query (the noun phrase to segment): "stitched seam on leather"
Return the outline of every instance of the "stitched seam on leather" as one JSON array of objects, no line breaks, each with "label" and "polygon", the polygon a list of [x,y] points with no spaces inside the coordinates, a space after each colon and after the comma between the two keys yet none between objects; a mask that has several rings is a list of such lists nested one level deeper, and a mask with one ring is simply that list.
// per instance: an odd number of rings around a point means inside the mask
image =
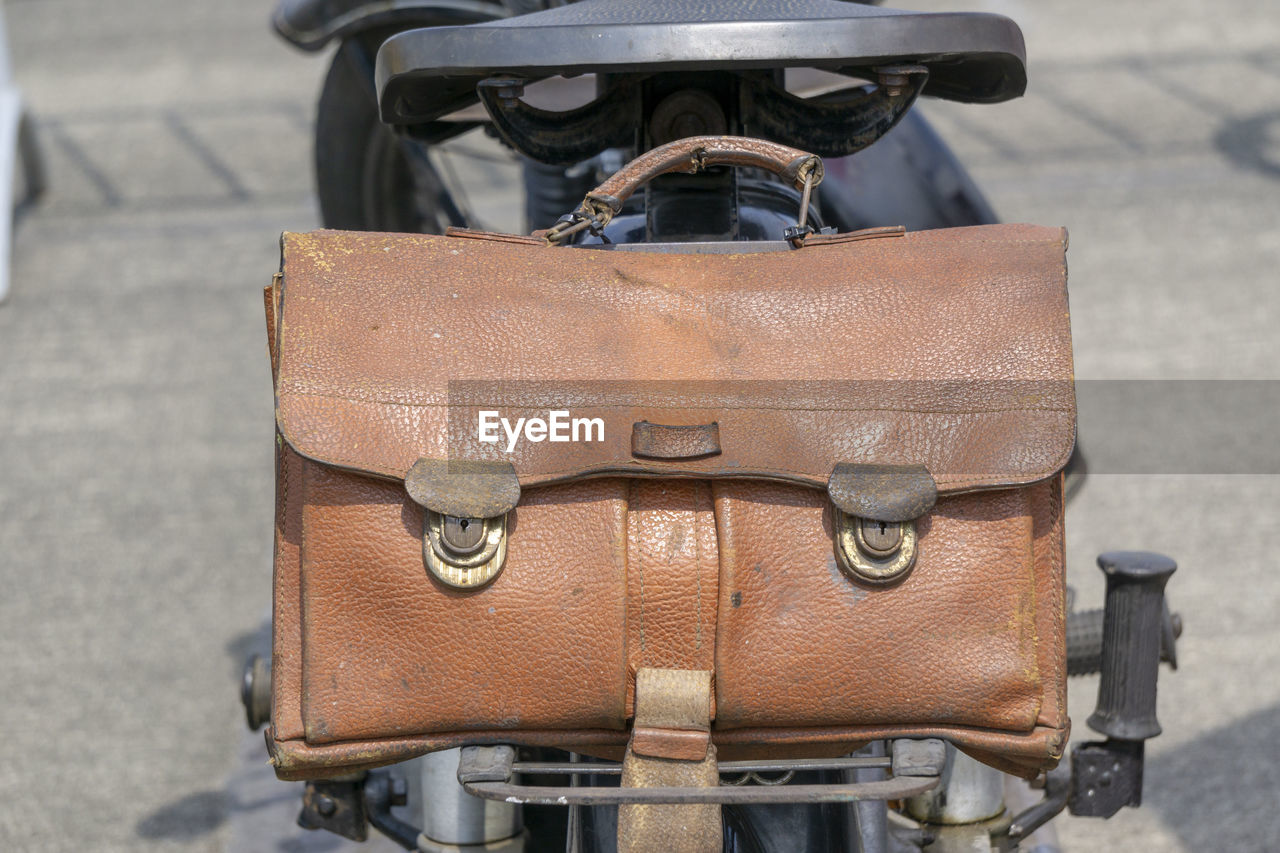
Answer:
[{"label": "stitched seam on leather", "polygon": [[694,650],[695,654],[701,651],[702,637],[702,573],[701,550],[700,544],[701,534],[698,511],[698,490],[700,483],[694,482],[690,490],[690,500],[692,519],[691,527],[693,535],[695,564],[694,565],[697,593],[695,612],[696,625]]},{"label": "stitched seam on leather", "polygon": [[[951,483],[965,483],[977,485],[987,483],[1001,483],[1009,480],[1009,476],[999,476],[984,478],[957,477],[939,478],[935,481],[940,485]],[[750,472],[740,476],[744,479],[750,479],[753,473],[767,474],[771,473],[788,474],[808,478],[814,476],[808,471],[771,467],[752,468]],[[1027,475],[1028,479],[1024,481],[1020,478],[1010,484],[1010,488],[1026,486],[1059,470],[1062,465],[1056,465],[1041,472],[1037,470]],[[592,472],[592,468],[573,467],[558,470],[538,472],[540,477],[555,477],[563,474]],[[634,477],[647,471],[634,471],[605,469],[600,472],[600,476]],[[707,479],[716,474],[708,472],[694,471],[687,472],[676,472],[671,475],[699,479]],[[358,460],[334,455],[330,457],[331,462],[322,464],[336,463],[357,466],[365,464]],[[1059,457],[1063,465],[1069,453]],[[361,469],[369,471],[384,469]]]},{"label": "stitched seam on leather", "polygon": [[[951,229],[931,229],[923,231],[906,231],[904,236],[913,240],[927,242],[936,242],[940,240],[949,243],[997,245],[1043,245],[1056,246],[1065,242],[1061,232],[1057,238],[1025,239],[985,239],[950,233]],[[1058,228],[1053,230],[1060,232],[1065,229]]]},{"label": "stitched seam on leather", "polygon": [[1040,665],[1039,609],[1040,603],[1036,579],[1037,569],[1035,547],[1035,509],[1032,503],[1033,495],[1031,488],[1022,493],[1027,513],[1026,559],[1024,564],[1027,568],[1027,575],[1023,582],[1031,601],[1030,616],[1031,641],[1029,651],[1024,657],[1029,663],[1026,680],[1032,685],[1035,692],[1032,714],[1033,726],[1039,723],[1044,706],[1045,684]]},{"label": "stitched seam on leather", "polygon": [[[1064,568],[1064,553],[1062,516],[1063,508],[1062,503],[1063,499],[1062,484],[1060,479],[1058,484],[1050,487],[1050,496],[1051,514],[1060,520],[1057,525],[1058,535],[1053,537],[1053,541],[1048,543],[1049,557],[1060,569]],[[1065,615],[1065,597],[1059,592],[1059,588],[1055,582],[1054,595],[1054,607],[1058,611],[1051,623],[1051,648],[1065,648]],[[1063,661],[1054,688],[1054,714],[1060,718],[1064,716],[1067,707],[1065,661]],[[1038,720],[1043,725],[1049,724]],[[1042,716],[1044,712],[1043,706],[1041,712]]]},{"label": "stitched seam on leather", "polygon": [[303,738],[307,739],[309,712],[309,694],[306,683],[308,640],[308,614],[305,594],[307,579],[311,574],[307,569],[308,540],[307,533],[307,511],[313,479],[318,474],[314,468],[304,465],[299,475],[299,488],[296,495],[301,505],[298,522],[298,583],[295,596],[297,608],[298,627],[296,635],[298,639],[295,666],[298,693],[297,702],[298,719],[303,730]]},{"label": "stitched seam on leather", "polygon": [[1059,473],[1058,481],[1052,490],[1053,514],[1058,520],[1058,535],[1054,537],[1053,548],[1053,556],[1062,573],[1062,584],[1055,584],[1055,606],[1062,618],[1053,620],[1054,648],[1064,649],[1064,658],[1059,672],[1055,712],[1060,719],[1066,715],[1067,703],[1067,679],[1065,669],[1065,589],[1065,551],[1064,500],[1065,476]]},{"label": "stitched seam on leather", "polygon": [[[1010,488],[1029,485],[1060,471],[1074,450],[1075,438],[1066,452],[1059,455],[1049,468],[1036,469],[1011,481],[1009,475],[975,478],[962,476],[944,477],[934,477],[938,487],[959,483],[975,486],[990,484],[1009,483]],[[280,433],[296,452],[323,465],[345,465],[360,473],[377,473],[402,481],[406,472],[397,473],[394,469],[370,468],[366,461],[330,453],[323,459],[309,455],[298,449],[294,440],[289,437],[285,422],[287,418],[278,405],[277,418]],[[567,474],[580,474],[598,471],[599,476],[632,476],[650,472],[576,466],[570,468],[538,472],[539,478],[552,478]],[[750,469],[737,476],[748,479],[754,474],[788,474],[818,484],[811,471],[763,466]],[[683,476],[708,478],[718,476],[717,472],[695,471],[690,473],[678,472]],[[1054,411],[1062,413],[1075,410],[1008,410],[1013,411]],[[541,480],[529,485],[542,485],[545,481]],[[959,414],[986,414],[981,411]]]},{"label": "stitched seam on leather", "polygon": [[[1006,407],[983,409],[937,409],[886,407],[839,407],[767,405],[737,406],[715,403],[704,405],[672,405],[656,403],[637,402],[617,404],[591,403],[581,408],[592,409],[631,409],[638,408],[675,410],[680,411],[709,409],[735,411],[804,411],[842,413],[865,412],[887,412],[923,414],[989,414],[1019,412],[1043,412],[1072,413],[1077,410],[1073,407]],[[419,408],[451,409],[487,405],[509,405],[514,407],[533,408],[538,406],[508,403],[500,399],[479,403],[452,404],[446,403],[420,403],[354,396],[326,391],[317,391],[285,383],[280,395],[285,397],[285,393],[334,399],[357,403]],[[1030,380],[1007,380],[1018,382],[1064,382],[1068,380],[1034,379]],[[936,380],[944,382],[965,380]]]},{"label": "stitched seam on leather", "polygon": [[1040,642],[1040,618],[1045,599],[1039,594],[1040,576],[1039,554],[1036,532],[1036,518],[1040,508],[1034,488],[1028,488],[1025,499],[1030,526],[1030,531],[1027,541],[1030,568],[1029,591],[1033,604],[1034,619],[1032,632],[1034,639],[1032,649],[1036,677],[1039,688],[1039,695],[1036,710],[1036,725],[1042,724],[1046,706],[1045,695],[1051,687],[1043,677],[1041,663],[1042,646]]},{"label": "stitched seam on leather", "polygon": [[[816,248],[826,245],[845,245],[864,241],[876,237],[900,236],[907,239],[919,242],[938,242],[940,239],[949,243],[962,243],[966,245],[1032,245],[1059,246],[1063,244],[1063,238],[1052,238],[1017,240],[1002,240],[976,239],[951,235],[926,236],[929,232],[913,231],[908,230],[899,234],[869,234],[857,239],[848,239],[840,242],[832,241],[816,242],[812,248]],[[538,239],[523,235],[508,235],[495,232],[469,232],[440,235],[446,239],[468,239],[485,240],[513,245],[527,245],[540,249],[545,248]],[[728,258],[756,258],[759,253],[740,253],[721,256]],[[616,255],[614,251],[588,247],[574,249],[579,252],[583,250],[600,252],[608,251],[611,256]],[[423,241],[428,244],[436,241]],[[832,235],[837,238],[844,235]]]},{"label": "stitched seam on leather", "polygon": [[[732,744],[749,743],[782,732],[800,737],[831,740],[856,736],[874,740],[873,733],[890,731],[904,734],[885,735],[891,737],[931,732],[968,734],[1015,738],[1022,744],[1047,735],[1053,736],[1062,732],[1064,727],[1035,724],[1030,729],[1004,729],[971,725],[942,723],[864,724],[849,726],[750,726],[738,728],[719,728],[712,724],[712,739],[721,738]],[[609,742],[616,746],[625,743],[630,734],[625,730],[596,728],[576,729],[533,728],[516,730],[506,729],[453,730],[418,734],[354,739],[310,746],[303,737],[277,740],[277,744],[303,746],[311,753],[334,752],[347,747],[368,744],[392,746],[399,745],[411,746],[419,741],[451,738],[491,738],[500,742],[509,742],[514,731],[525,736],[551,736],[568,740],[575,737],[588,738],[590,742]]]},{"label": "stitched seam on leather", "polygon": [[[287,517],[288,495],[288,479],[286,469],[285,448],[277,445],[277,482],[280,493],[280,498],[278,502],[276,523],[282,535]],[[283,443],[284,437],[277,431],[277,441]]]},{"label": "stitched seam on leather", "polygon": [[[1066,463],[1074,446],[1074,441],[1070,450],[1060,455],[1050,467],[1035,470],[1011,480],[1009,475],[978,478],[959,476],[934,478],[939,487],[960,483],[972,486],[1006,483],[1012,488],[1026,486],[1043,479],[1059,471]],[[367,461],[329,453],[325,458],[303,455],[323,465],[340,465],[349,466],[358,473],[379,474],[398,480],[403,479],[404,473],[396,473],[395,469],[369,468]],[[654,473],[661,475],[659,471],[617,469],[576,466],[557,470],[537,472],[540,478],[551,478],[569,474],[594,474],[600,476],[637,477],[642,474]],[[772,467],[756,467],[735,476],[741,479],[750,479],[753,475],[787,474],[810,481],[812,485],[820,485],[811,471]],[[676,472],[671,475],[705,479],[715,478],[724,475],[715,471]],[[552,484],[543,480],[528,484],[534,486]],[[282,424],[282,431],[290,445],[294,445]]]},{"label": "stitched seam on leather", "polygon": [[[640,629],[641,651],[641,665],[646,661],[645,623],[644,547],[644,537],[646,532],[644,528],[644,518],[637,519],[640,523],[637,527],[637,556],[639,564],[640,590]],[[638,484],[633,482],[630,489],[633,497]]]},{"label": "stitched seam on leather", "polygon": [[[999,240],[965,239],[962,241],[956,240],[955,242],[962,242],[967,245],[977,244],[978,245],[1039,245],[1056,246],[1061,245],[1062,239],[1028,240]],[[930,240],[930,238],[924,238],[916,235],[916,240]],[[908,232],[906,236],[911,236],[913,232]],[[917,235],[921,232],[914,232]],[[938,238],[931,238],[935,240]]]}]

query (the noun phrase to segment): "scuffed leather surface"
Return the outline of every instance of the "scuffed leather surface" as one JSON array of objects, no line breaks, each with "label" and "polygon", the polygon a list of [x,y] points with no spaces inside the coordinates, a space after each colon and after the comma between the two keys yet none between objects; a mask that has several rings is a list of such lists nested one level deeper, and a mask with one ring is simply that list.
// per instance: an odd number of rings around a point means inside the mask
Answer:
[{"label": "scuffed leather surface", "polygon": [[272,694],[272,730],[276,738],[286,740],[303,737],[301,713],[301,651],[302,637],[300,603],[302,527],[302,478],[307,462],[299,456],[277,434],[276,461],[277,468],[273,601]]},{"label": "scuffed leather surface", "polygon": [[833,504],[845,513],[861,518],[887,522],[906,522],[920,517],[934,506],[937,496],[937,486],[925,466],[892,466],[837,463],[828,481],[827,493]]},{"label": "scuffed leather surface", "polygon": [[[717,804],[661,804],[657,805],[621,805],[618,811],[618,853],[717,853],[723,849],[722,837],[721,806]],[[685,761],[641,756],[628,747],[623,763],[621,783],[625,787],[716,787],[720,781],[715,746],[709,746],[702,761]]]},{"label": "scuffed leather surface", "polygon": [[629,673],[627,703],[629,714],[634,705],[634,674],[640,669],[713,670],[720,566],[710,485],[703,481],[681,480],[631,480],[627,521],[627,664]]},{"label": "scuffed leather surface", "polygon": [[[1062,230],[1023,226],[982,226],[807,247],[799,252],[688,256],[574,249],[431,236],[325,232],[285,235],[278,390],[278,427],[300,454],[330,464],[400,480],[419,458],[509,458],[525,486],[604,473],[774,478],[822,486],[837,462],[926,465],[942,492],[1024,484],[1046,478],[1064,466],[1074,441],[1074,404]],[[511,419],[560,408],[605,421],[605,441],[593,443],[520,442],[508,457],[503,446],[477,442],[474,417],[480,408],[498,409]],[[674,425],[719,423],[723,453],[700,460],[641,460],[631,457],[631,426],[641,420]],[[451,377],[473,384],[449,387]]]},{"label": "scuffed leather surface", "polygon": [[509,519],[510,537],[505,567],[490,585],[475,591],[456,591],[434,581],[424,569],[421,552],[422,510],[406,498],[403,487],[312,465],[307,468],[302,591],[303,653],[302,711],[307,741],[313,743],[470,729],[580,729],[622,727],[626,680],[622,631],[626,600],[623,517],[627,483],[610,479],[529,491]]},{"label": "scuffed leather surface", "polygon": [[[1060,286],[1061,233],[1021,227],[967,230],[958,243],[923,234],[846,246],[917,242],[909,252],[843,256],[838,263],[870,272],[837,288],[800,288],[805,310],[792,314],[783,297],[804,280],[733,279],[733,265],[695,257],[679,278],[606,252],[558,252],[593,259],[534,278],[557,312],[581,311],[567,328],[537,329],[550,316],[512,275],[476,280],[514,298],[477,318],[437,323],[419,312],[453,297],[429,261],[453,270],[449,246],[494,248],[480,240],[319,234],[287,237],[285,286],[269,299],[282,428],[297,427],[278,452],[273,724],[267,742],[283,778],[305,778],[376,766],[463,743],[516,742],[621,757],[638,666],[716,670],[714,741],[724,757],[836,755],[872,738],[944,736],[980,760],[1026,776],[1057,762],[1066,739],[1061,477],[1023,488],[957,495],[967,489],[1021,484],[1064,463],[1073,436],[1074,402],[1055,391],[1071,373],[1065,298]],[[601,414],[620,427],[582,460],[562,455],[565,445],[525,445],[513,458],[526,489],[514,516],[507,567],[493,585],[477,592],[449,591],[431,582],[421,563],[421,511],[393,478],[431,449],[449,448],[446,375],[502,376],[503,372],[567,390],[574,415]],[[921,556],[911,576],[889,589],[861,588],[835,566],[824,484],[835,461],[918,465],[924,460],[945,496],[921,523]],[[632,423],[646,418],[660,423],[720,423],[726,447],[721,457],[668,464],[628,459]],[[675,380],[675,389],[621,399],[591,388],[601,369],[607,378]],[[698,479],[598,479],[549,486],[545,483],[611,470]],[[416,287],[423,298],[399,314],[370,306]],[[528,255],[466,262],[529,271],[544,262]],[[754,320],[714,296],[716,286],[760,307]],[[878,281],[879,297],[858,290],[897,262],[917,270]],[[943,299],[917,316],[894,311],[933,292]],[[957,381],[938,404],[936,383],[895,381],[934,375]],[[1027,379],[1047,395],[1018,399],[1009,378]],[[919,333],[919,321],[949,310],[965,315]],[[358,278],[362,288],[363,316],[341,294]],[[931,263],[939,271],[931,291],[912,278]],[[790,322],[758,346],[750,336],[770,323]],[[619,318],[638,321],[638,334],[618,336]],[[938,343],[927,332],[950,328],[956,339]],[[578,342],[574,349],[545,344],[563,334]],[[851,366],[861,397],[844,396]],[[843,323],[841,336],[802,338]],[[993,408],[992,388],[1018,405]],[[525,389],[516,401],[546,413]],[[502,244],[505,251],[543,251],[534,245]],[[1034,329],[1006,341],[1019,322]],[[402,347],[398,364],[377,360]],[[748,385],[698,386],[745,378]]]},{"label": "scuffed leather surface", "polygon": [[635,713],[635,725],[666,729],[708,729],[712,718],[711,693],[714,674],[709,670],[667,669],[644,666],[635,675],[637,697]]},{"label": "scuffed leather surface", "polygon": [[917,564],[902,582],[885,588],[855,582],[838,567],[833,551],[829,504],[812,491],[783,484],[726,482],[716,485],[716,518],[722,541],[721,599],[717,638],[717,728],[779,725],[812,726],[938,723],[1027,731],[1037,722],[1043,689],[1037,656],[1035,582],[1031,548],[1032,522],[1025,489],[941,498],[933,512],[919,521]]},{"label": "scuffed leather surface", "polygon": [[406,490],[415,503],[439,513],[464,518],[492,518],[504,515],[516,506],[521,495],[517,475],[510,463],[493,460],[476,461],[464,460],[420,459],[412,466],[405,479]]}]

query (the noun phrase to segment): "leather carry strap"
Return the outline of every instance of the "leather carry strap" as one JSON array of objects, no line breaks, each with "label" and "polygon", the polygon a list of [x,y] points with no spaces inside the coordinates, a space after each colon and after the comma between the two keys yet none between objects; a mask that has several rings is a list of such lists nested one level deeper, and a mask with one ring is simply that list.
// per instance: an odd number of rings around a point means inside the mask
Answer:
[{"label": "leather carry strap", "polygon": [[[720,561],[712,490],[707,482],[691,479],[659,479],[637,478],[629,482],[626,527],[626,650],[628,671],[638,673],[648,668],[697,671],[715,669],[715,641],[719,594]],[[629,695],[627,707],[634,710],[634,695]],[[709,713],[715,713],[713,696]],[[630,680],[627,692],[634,694]]]},{"label": "leather carry strap", "polygon": [[728,136],[697,136],[682,139],[660,146],[638,156],[588,194],[587,198],[607,199],[614,212],[638,189],[657,176],[672,172],[696,173],[712,166],[725,165],[760,168],[773,172],[801,190],[811,170],[813,186],[820,184],[823,174],[822,160],[815,155],[778,143],[746,137]]},{"label": "leather carry strap", "polygon": [[[621,785],[627,787],[716,787],[720,783],[715,747],[710,742],[710,705],[713,674],[709,671],[641,668],[636,675],[636,709],[633,732],[623,761]],[[618,853],[650,853],[655,850],[676,853],[718,853],[722,848],[721,812],[719,804],[620,805],[618,821]]]},{"label": "leather carry strap", "polygon": [[637,157],[587,195],[568,221],[563,220],[545,234],[545,241],[555,245],[572,234],[589,227],[594,232],[604,227],[638,189],[657,176],[672,172],[696,173],[712,166],[725,165],[759,168],[773,172],[798,189],[813,188],[821,182],[824,174],[822,160],[818,156],[771,141],[735,136],[696,136],[682,139],[657,147]]}]

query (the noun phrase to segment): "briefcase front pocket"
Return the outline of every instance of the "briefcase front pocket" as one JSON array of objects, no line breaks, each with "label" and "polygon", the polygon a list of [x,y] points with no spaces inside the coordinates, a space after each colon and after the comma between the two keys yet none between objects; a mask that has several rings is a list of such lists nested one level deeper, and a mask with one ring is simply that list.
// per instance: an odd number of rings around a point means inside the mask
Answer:
[{"label": "briefcase front pocket", "polygon": [[303,497],[302,628],[302,714],[307,742],[315,744],[473,730],[565,730],[624,727],[626,683],[622,626],[625,618],[625,482],[609,479],[529,490],[510,523],[508,552],[501,572],[482,590],[453,589],[432,575],[423,564],[424,510],[407,498],[402,485],[308,464]]},{"label": "briefcase front pocket", "polygon": [[1061,529],[1052,513],[1060,485],[1055,480],[1028,488],[945,497],[915,525],[918,541],[914,567],[896,584],[882,586],[859,581],[842,566],[832,545],[840,513],[823,495],[781,484],[724,484],[717,487],[717,520],[721,535],[723,566],[717,645],[717,725],[726,729],[788,725],[797,728],[936,723],[1025,732],[1035,728],[1045,701],[1046,678],[1051,685],[1061,674],[1040,671],[1041,643],[1054,644],[1040,629],[1055,622],[1062,609],[1060,560],[1036,560],[1036,544],[1060,551]]}]

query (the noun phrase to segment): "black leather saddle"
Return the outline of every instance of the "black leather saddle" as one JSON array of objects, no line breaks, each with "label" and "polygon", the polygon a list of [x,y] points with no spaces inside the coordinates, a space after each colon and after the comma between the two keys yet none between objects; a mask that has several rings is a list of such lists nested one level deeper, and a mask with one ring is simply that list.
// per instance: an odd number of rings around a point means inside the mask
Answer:
[{"label": "black leather saddle", "polygon": [[738,71],[811,67],[874,80],[876,70],[891,66],[922,66],[929,72],[921,93],[955,101],[993,103],[1021,96],[1026,86],[1024,41],[1016,24],[1003,16],[983,13],[928,13],[901,11],[832,0],[584,0],[541,12],[477,24],[410,30],[390,38],[378,52],[376,76],[384,122],[402,126],[428,122],[477,102],[476,84],[497,77],[529,81],[588,73],[619,75],[669,72]]}]

